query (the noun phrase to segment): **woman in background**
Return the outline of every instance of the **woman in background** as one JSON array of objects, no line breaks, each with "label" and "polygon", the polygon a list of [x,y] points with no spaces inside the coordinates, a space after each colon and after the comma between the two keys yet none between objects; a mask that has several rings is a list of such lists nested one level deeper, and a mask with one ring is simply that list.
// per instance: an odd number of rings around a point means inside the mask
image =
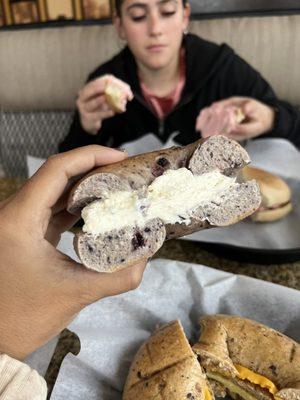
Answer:
[{"label": "woman in background", "polygon": [[[284,137],[300,147],[300,113],[288,103],[278,100],[268,83],[249,65],[237,55],[225,44],[220,46],[204,40],[192,34],[187,34],[190,12],[190,7],[187,0],[116,0],[116,12],[114,24],[120,38],[127,42],[127,46],[113,58],[96,69],[88,78],[88,82],[80,92],[77,101],[77,111],[69,133],[60,146],[60,151],[95,143],[113,147],[117,147],[153,132],[164,144],[175,131],[175,141],[184,145],[196,140],[201,136],[205,137],[216,134],[222,134],[237,140],[243,140],[259,136]],[[122,113],[116,114],[106,101],[104,94],[105,87],[108,80],[112,80],[122,88],[126,105]],[[239,124],[235,118],[237,109],[241,109],[245,116],[243,123]]]}]

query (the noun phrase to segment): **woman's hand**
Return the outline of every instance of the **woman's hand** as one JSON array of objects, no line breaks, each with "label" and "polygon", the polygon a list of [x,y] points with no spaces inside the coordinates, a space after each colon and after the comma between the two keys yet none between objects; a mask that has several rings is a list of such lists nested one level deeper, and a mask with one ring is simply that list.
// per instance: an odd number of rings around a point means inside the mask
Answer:
[{"label": "woman's hand", "polygon": [[[196,130],[201,132],[202,137],[206,137],[221,134],[239,141],[256,137],[272,130],[274,126],[275,114],[275,110],[271,107],[257,100],[245,97],[231,97],[231,98],[214,103],[210,107],[203,109],[200,113],[196,123]],[[240,124],[237,119],[237,113],[240,109],[244,115],[244,119]]]},{"label": "woman's hand", "polygon": [[107,83],[113,84],[120,88],[123,96],[123,101],[126,109],[126,102],[132,100],[133,95],[129,85],[111,75],[105,75],[86,84],[83,89],[79,91],[78,97],[76,103],[79,112],[81,124],[84,130],[88,133],[93,135],[97,134],[102,125],[102,121],[115,115],[115,111],[110,107],[106,100],[104,93]]},{"label": "woman's hand", "polygon": [[115,295],[136,288],[140,283],[145,266],[145,262],[112,274],[97,273],[87,269],[55,249],[62,233],[73,225],[78,218],[66,212],[66,203],[70,186],[75,180],[95,167],[119,161],[127,157],[123,152],[98,146],[87,146],[82,148],[50,157],[34,176],[11,198],[1,203],[0,214],[0,353],[5,353],[15,358],[22,359],[56,335],[69,324],[77,313],[87,305],[104,297]]}]

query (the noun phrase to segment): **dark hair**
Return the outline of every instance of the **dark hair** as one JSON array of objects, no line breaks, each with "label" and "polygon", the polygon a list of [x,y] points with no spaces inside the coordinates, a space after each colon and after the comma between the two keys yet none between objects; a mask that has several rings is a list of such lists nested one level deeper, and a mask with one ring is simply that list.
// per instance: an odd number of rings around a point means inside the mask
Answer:
[{"label": "dark hair", "polygon": [[[124,1],[125,0],[115,0],[113,1],[114,5],[114,9],[117,15],[120,16],[121,16],[121,6]],[[185,8],[186,4],[187,6],[188,0],[182,0],[183,5]]]}]

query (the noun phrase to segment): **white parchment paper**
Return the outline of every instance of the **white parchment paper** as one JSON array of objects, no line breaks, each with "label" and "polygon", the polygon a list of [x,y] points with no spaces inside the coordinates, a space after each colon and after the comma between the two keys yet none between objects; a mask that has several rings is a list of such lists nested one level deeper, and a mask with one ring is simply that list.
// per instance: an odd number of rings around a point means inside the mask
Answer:
[{"label": "white parchment paper", "polygon": [[196,340],[199,332],[198,319],[201,315],[219,313],[240,315],[251,318],[266,324],[300,341],[300,292],[277,285],[243,276],[238,276],[203,266],[165,260],[153,260],[147,268],[141,286],[135,291],[97,302],[82,311],[69,328],[79,336],[81,343],[81,351],[77,357],[69,353],[63,362],[50,400],[80,399],[95,400],[121,400],[121,394],[131,361],[142,342],[146,340],[158,324],[162,324],[179,318],[189,339]]}]

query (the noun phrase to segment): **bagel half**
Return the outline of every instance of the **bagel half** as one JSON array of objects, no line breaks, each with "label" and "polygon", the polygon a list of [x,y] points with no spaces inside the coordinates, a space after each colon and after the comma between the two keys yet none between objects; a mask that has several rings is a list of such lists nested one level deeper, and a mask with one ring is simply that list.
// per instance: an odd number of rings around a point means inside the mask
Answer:
[{"label": "bagel half", "polygon": [[117,113],[121,113],[125,111],[123,97],[123,93],[122,88],[118,86],[114,83],[112,82],[108,82],[105,87],[104,93],[105,97],[106,100],[109,106]]},{"label": "bagel half", "polygon": [[202,229],[217,226],[221,227],[231,225],[252,214],[259,207],[261,200],[259,188],[255,181],[249,181],[245,183],[238,183],[235,176],[240,169],[250,162],[248,154],[238,143],[223,136],[215,136],[204,140],[202,139],[185,147],[175,147],[135,156],[114,164],[98,168],[78,182],[71,192],[68,204],[68,212],[75,213],[81,211],[85,224],[82,232],[75,236],[75,249],[82,262],[86,267],[103,272],[111,272],[121,269],[150,257],[160,248],[165,240],[186,235]]},{"label": "bagel half", "polygon": [[242,317],[223,315],[213,315],[200,318],[201,334],[198,343],[193,346],[193,350],[197,355],[202,367],[206,374],[217,396],[225,397],[226,393],[235,399],[254,400],[300,400],[300,345],[288,337],[262,324]]},{"label": "bagel half", "polygon": [[284,180],[275,175],[260,169],[247,166],[242,170],[243,181],[246,181],[255,179],[259,185],[262,197],[262,202],[259,208],[251,217],[252,220],[256,222],[270,222],[278,220],[284,217],[292,211],[291,194],[291,190]]},{"label": "bagel half", "polygon": [[229,396],[236,400],[300,400],[300,344],[283,334],[255,321],[236,316],[222,315],[209,315],[200,318],[201,332],[199,341],[191,348],[179,321],[175,321],[161,327],[140,347],[131,365],[124,389],[123,400],[148,400],[152,399],[183,400],[189,399],[196,400],[213,400],[214,396],[221,397]]},{"label": "bagel half", "polygon": [[201,369],[196,357],[191,348],[179,321],[174,321],[158,329],[141,347],[137,353],[130,368],[123,394],[123,400],[161,400],[165,399],[180,400],[213,400],[214,396],[209,384]]}]

